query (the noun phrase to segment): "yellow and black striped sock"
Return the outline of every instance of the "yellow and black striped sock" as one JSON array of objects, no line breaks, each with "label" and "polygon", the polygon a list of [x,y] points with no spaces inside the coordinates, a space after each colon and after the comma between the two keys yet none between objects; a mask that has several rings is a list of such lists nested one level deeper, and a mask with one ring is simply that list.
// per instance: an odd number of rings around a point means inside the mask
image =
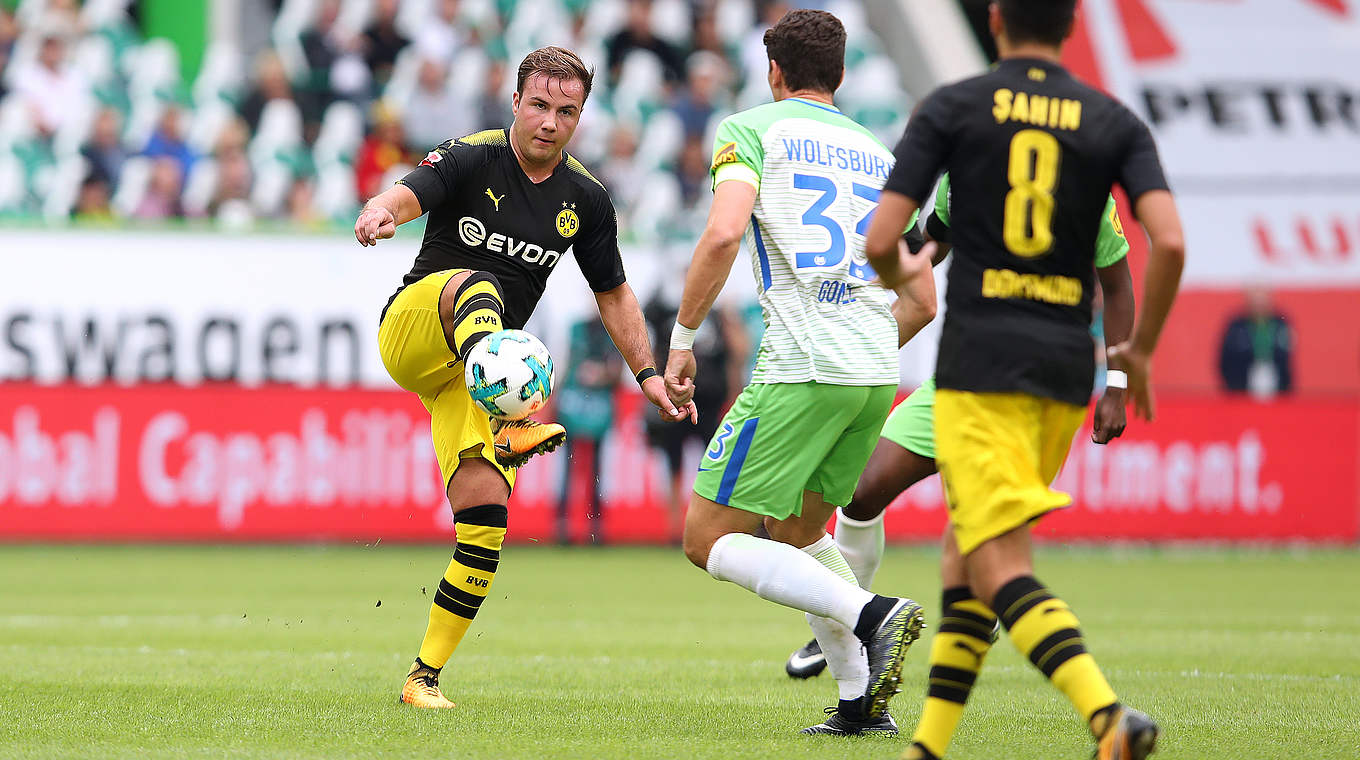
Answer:
[{"label": "yellow and black striped sock", "polygon": [[929,760],[943,757],[959,722],[967,699],[992,643],[997,617],[965,586],[947,588],[943,593],[941,616],[937,630],[932,639],[929,661],[929,684],[924,707],[910,747],[902,757],[914,760]]},{"label": "yellow and black striped sock", "polygon": [[431,609],[426,633],[420,649],[419,658],[424,664],[437,670],[444,666],[461,641],[489,590],[497,569],[501,547],[506,531],[508,513],[505,505],[481,505],[460,510],[455,516],[457,542],[452,560],[438,586]]},{"label": "yellow and black striped sock", "polygon": [[478,340],[491,333],[503,329],[504,304],[499,283],[495,276],[486,272],[474,272],[458,286],[454,299],[454,312],[451,332],[446,325],[446,331],[451,333],[450,345],[460,361]]},{"label": "yellow and black striped sock", "polygon": [[1012,579],[998,591],[993,601],[993,605],[1014,644],[1072,703],[1089,724],[1095,714],[1117,702],[1117,698],[1092,656],[1085,649],[1077,619],[1065,602],[1055,597],[1031,575]]}]

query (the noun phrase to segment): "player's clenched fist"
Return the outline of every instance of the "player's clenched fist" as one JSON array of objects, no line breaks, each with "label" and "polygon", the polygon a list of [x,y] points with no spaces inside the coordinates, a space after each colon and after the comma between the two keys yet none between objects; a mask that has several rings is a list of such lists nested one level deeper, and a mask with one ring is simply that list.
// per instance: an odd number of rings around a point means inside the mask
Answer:
[{"label": "player's clenched fist", "polygon": [[363,209],[356,222],[355,229],[355,236],[359,243],[364,246],[376,245],[377,240],[390,238],[394,236],[397,224],[393,213],[387,208],[380,206],[371,206]]}]

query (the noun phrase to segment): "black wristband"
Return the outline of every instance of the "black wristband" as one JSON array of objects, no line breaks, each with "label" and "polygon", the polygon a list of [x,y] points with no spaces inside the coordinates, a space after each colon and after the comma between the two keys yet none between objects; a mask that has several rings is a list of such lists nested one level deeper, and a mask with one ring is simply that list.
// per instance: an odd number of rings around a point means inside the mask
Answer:
[{"label": "black wristband", "polygon": [[653,367],[649,366],[641,370],[635,375],[635,381],[640,385],[649,378],[659,376],[657,370]]}]

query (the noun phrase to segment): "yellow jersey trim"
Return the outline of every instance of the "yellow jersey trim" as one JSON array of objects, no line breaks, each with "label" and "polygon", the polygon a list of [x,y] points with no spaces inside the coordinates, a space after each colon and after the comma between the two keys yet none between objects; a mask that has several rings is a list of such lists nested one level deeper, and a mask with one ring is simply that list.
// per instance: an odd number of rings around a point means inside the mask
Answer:
[{"label": "yellow jersey trim", "polygon": [[457,138],[457,142],[474,145],[491,145],[501,147],[508,145],[505,134],[504,129],[495,129],[491,130],[486,130],[470,134],[463,137]]},{"label": "yellow jersey trim", "polygon": [[603,184],[597,179],[585,168],[583,164],[569,154],[567,154],[566,159],[567,167],[574,172],[584,176],[597,185],[604,189]]}]

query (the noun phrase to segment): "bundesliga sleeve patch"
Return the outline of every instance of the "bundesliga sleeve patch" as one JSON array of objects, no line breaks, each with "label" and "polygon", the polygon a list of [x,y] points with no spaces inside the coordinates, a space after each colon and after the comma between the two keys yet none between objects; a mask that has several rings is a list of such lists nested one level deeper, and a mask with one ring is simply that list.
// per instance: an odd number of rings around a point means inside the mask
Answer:
[{"label": "bundesliga sleeve patch", "polygon": [[710,172],[715,171],[720,167],[726,164],[739,162],[739,158],[737,154],[737,144],[734,142],[730,142],[723,146],[715,153]]},{"label": "bundesliga sleeve patch", "polygon": [[442,160],[442,154],[437,150],[432,150],[427,155],[420,163],[421,166],[432,166]]}]

